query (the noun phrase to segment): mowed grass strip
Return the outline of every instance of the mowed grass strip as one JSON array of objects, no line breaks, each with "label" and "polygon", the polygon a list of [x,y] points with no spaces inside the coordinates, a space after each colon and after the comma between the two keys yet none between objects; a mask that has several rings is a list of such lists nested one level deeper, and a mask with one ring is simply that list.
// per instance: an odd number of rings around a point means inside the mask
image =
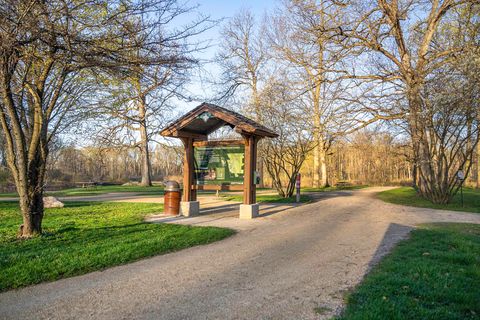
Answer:
[{"label": "mowed grass strip", "polygon": [[464,188],[464,206],[461,205],[461,197],[460,192],[452,199],[451,203],[446,205],[434,204],[418,195],[414,189],[410,187],[402,187],[381,192],[378,194],[378,198],[386,202],[408,206],[429,208],[447,210],[480,213],[480,189]]},{"label": "mowed grass strip", "polygon": [[480,225],[470,224],[432,224],[422,226],[418,229],[412,231],[409,239],[403,241],[368,274],[364,280],[347,299],[347,306],[343,316],[337,318],[342,320],[371,319],[433,319],[437,320],[448,319],[480,319]]},{"label": "mowed grass strip", "polygon": [[339,185],[339,186],[319,187],[320,188],[310,187],[302,187],[301,190],[303,192],[329,192],[333,191],[350,190],[358,190],[363,189],[369,187],[368,185]]},{"label": "mowed grass strip", "polygon": [[161,212],[163,208],[163,204],[98,202],[66,202],[64,208],[46,210],[43,226],[45,234],[28,240],[20,240],[16,238],[16,232],[21,221],[18,204],[13,202],[0,202],[0,291],[81,274],[137,260],[142,258],[165,253],[197,245],[210,243],[232,235],[233,230],[211,227],[194,227],[178,225],[143,223],[143,216]]},{"label": "mowed grass strip", "polygon": [[[133,186],[113,185],[107,185],[105,186],[94,186],[82,188],[81,187],[75,188],[70,188],[57,191],[53,191],[45,192],[47,196],[65,197],[74,196],[88,196],[101,195],[111,193],[117,193],[132,192],[137,193],[143,195],[164,195],[164,186],[162,185],[146,187],[144,186],[139,186],[131,185]],[[0,193],[0,197],[16,197],[19,195],[16,193]]]},{"label": "mowed grass strip", "polygon": [[79,196],[100,195],[110,193],[114,193],[133,192],[147,195],[152,194],[164,195],[164,186],[152,186],[148,187],[142,186],[136,186],[108,185],[106,186],[97,186],[82,188],[76,188],[66,189],[58,191],[48,192],[47,195],[60,196]]}]

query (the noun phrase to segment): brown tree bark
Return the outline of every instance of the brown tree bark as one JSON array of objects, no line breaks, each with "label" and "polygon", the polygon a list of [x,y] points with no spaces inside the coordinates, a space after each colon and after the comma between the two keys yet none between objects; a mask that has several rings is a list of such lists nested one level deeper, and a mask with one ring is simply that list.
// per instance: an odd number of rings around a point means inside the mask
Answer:
[{"label": "brown tree bark", "polygon": [[316,143],[315,147],[313,151],[313,178],[312,187],[316,188],[320,188],[321,187],[320,176],[320,149],[318,140],[314,138],[315,143]]},{"label": "brown tree bark", "polygon": [[323,149],[322,147],[320,156],[321,170],[321,186],[324,187],[328,187],[329,185],[328,173],[327,166],[327,149],[326,151],[324,147]]},{"label": "brown tree bark", "polygon": [[480,189],[480,142],[477,146],[476,165],[476,170],[477,174],[476,181],[476,188],[479,189]]},{"label": "brown tree bark", "polygon": [[141,137],[140,146],[141,156],[142,160],[141,175],[141,186],[152,186],[151,175],[151,164],[149,148],[149,138],[147,130],[146,115],[146,102],[145,97],[141,97],[139,105],[139,111],[140,123],[139,121],[140,129],[140,139]]},{"label": "brown tree bark", "polygon": [[[475,161],[476,167],[476,175],[477,173],[476,180],[476,188],[479,189],[480,189],[480,142],[477,142],[476,153],[476,163]],[[480,110],[478,111],[477,112],[477,120],[480,124]],[[480,140],[480,137],[477,137],[478,140]]]},{"label": "brown tree bark", "polygon": [[[316,79],[318,82],[316,87],[312,88],[310,94],[313,101],[313,111],[312,113],[314,118],[313,125],[313,137],[315,145],[313,155],[313,187],[315,188],[326,187],[326,181],[324,178],[326,175],[326,160],[324,148],[324,143],[322,135],[324,133],[321,128],[322,124],[321,119],[320,101],[321,89],[321,79]],[[322,52],[319,54],[323,54]]]},{"label": "brown tree bark", "polygon": [[43,191],[40,187],[39,189],[27,191],[27,195],[20,196],[20,206],[22,214],[23,222],[19,229],[18,236],[22,238],[27,238],[32,236],[42,234],[42,222],[44,214],[43,197]]}]

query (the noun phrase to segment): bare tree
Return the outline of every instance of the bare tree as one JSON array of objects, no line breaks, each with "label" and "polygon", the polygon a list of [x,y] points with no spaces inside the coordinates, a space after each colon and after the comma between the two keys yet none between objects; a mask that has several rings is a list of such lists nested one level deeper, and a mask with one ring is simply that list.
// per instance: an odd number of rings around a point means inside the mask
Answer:
[{"label": "bare tree", "polygon": [[249,97],[247,104],[247,112],[253,116],[256,120],[261,121],[262,116],[261,111],[260,97],[261,83],[265,78],[267,58],[266,49],[261,36],[262,32],[262,28],[256,21],[254,16],[249,10],[243,9],[230,19],[221,32],[222,41],[216,59],[223,70],[221,81],[222,96],[231,96],[238,90],[247,90]]},{"label": "bare tree", "polygon": [[[351,79],[363,80],[372,101],[383,102],[381,109],[405,121],[411,138],[415,165],[419,174],[418,189],[419,193],[426,198],[438,203],[449,202],[452,192],[450,185],[452,173],[465,164],[465,157],[456,158],[459,150],[463,150],[462,154],[469,159],[472,149],[465,150],[466,143],[464,129],[453,121],[456,112],[462,112],[459,119],[469,117],[457,98],[453,108],[449,108],[431,95],[425,96],[430,91],[425,87],[434,75],[441,80],[441,71],[452,70],[449,65],[459,57],[466,55],[478,56],[478,20],[472,12],[478,12],[478,1],[435,0],[430,2],[414,1],[393,1],[379,0],[366,2],[362,1],[354,1],[350,8],[351,19],[349,23],[338,29],[337,35],[349,48],[358,50],[357,60],[371,62],[368,68],[352,68],[350,72]],[[469,27],[476,36],[463,33]],[[461,145],[454,147],[450,145],[452,139]],[[446,172],[445,161],[451,169]],[[438,116],[442,119],[439,123]]]},{"label": "bare tree", "polygon": [[[412,177],[411,165],[409,159],[411,150],[407,140],[396,132],[386,128],[384,130],[379,128],[375,130],[368,129],[357,131],[353,134],[335,141],[332,147],[333,153],[328,164],[332,173],[332,182],[340,183],[384,185],[388,185],[408,182]],[[309,177],[304,176],[306,180]]]},{"label": "bare tree", "polygon": [[138,72],[117,84],[104,89],[107,94],[102,97],[98,103],[97,113],[98,129],[96,141],[102,146],[123,149],[138,148],[142,159],[141,186],[152,186],[152,180],[150,153],[150,145],[159,129],[165,124],[168,111],[173,108],[170,103],[170,99],[179,95],[178,88],[186,81],[174,79],[175,70],[169,70],[175,66],[171,65],[164,68],[155,66],[154,71],[150,74]]},{"label": "bare tree", "polygon": [[[3,1],[0,7],[0,92],[1,96],[0,111],[0,122],[6,143],[7,162],[19,195],[23,221],[19,234],[22,237],[29,237],[42,232],[44,180],[50,141],[62,128],[69,125],[70,121],[71,111],[81,109],[79,101],[84,95],[86,86],[78,84],[92,78],[92,74],[100,71],[119,72],[128,72],[130,65],[146,65],[158,63],[159,56],[164,60],[172,57],[161,55],[161,39],[154,42],[130,42],[134,35],[143,32],[152,26],[147,22],[132,24],[132,17],[139,16],[147,11],[166,10],[176,4],[174,0],[112,3],[105,1],[33,1]],[[130,54],[134,48],[142,48],[141,57],[132,57]]]},{"label": "bare tree", "polygon": [[[104,86],[102,91],[105,93],[99,102],[98,114],[101,121],[100,139],[105,145],[126,148],[139,148],[142,160],[141,186],[152,186],[151,175],[150,145],[159,131],[165,124],[168,110],[173,109],[172,102],[184,99],[182,89],[189,80],[189,71],[199,64],[199,60],[192,55],[206,48],[204,44],[195,40],[197,35],[214,26],[216,22],[210,20],[208,16],[199,15],[187,24],[177,28],[169,28],[169,24],[182,18],[187,14],[193,14],[196,7],[172,5],[161,11],[147,12],[140,19],[150,21],[152,27],[142,33],[135,34],[132,42],[162,42],[159,63],[154,65],[146,66],[135,65],[130,68],[130,72],[123,77],[115,79],[102,79]],[[135,48],[130,54],[137,59],[141,58],[141,48]]]},{"label": "bare tree", "polygon": [[278,138],[266,140],[262,146],[265,164],[266,169],[271,179],[274,187],[282,197],[291,197],[294,191],[296,178],[307,156],[313,147],[312,133],[309,129],[309,116],[300,100],[295,98],[295,94],[292,90],[289,82],[283,77],[278,79],[270,79],[263,91],[261,95],[262,111],[265,116],[265,124],[279,134]]},{"label": "bare tree", "polygon": [[[262,112],[261,97],[262,83],[264,83],[266,78],[268,58],[264,41],[264,26],[258,23],[252,13],[248,9],[243,9],[230,19],[221,31],[221,38],[220,49],[217,55],[216,60],[222,70],[222,74],[219,86],[222,91],[218,99],[222,100],[227,100],[234,96],[241,96],[245,93],[247,97],[246,101],[242,101],[245,111],[257,121],[262,123],[264,118]],[[260,177],[260,187],[263,187],[263,159],[264,155],[260,152],[257,161],[257,166]]]},{"label": "bare tree", "polygon": [[343,125],[353,113],[344,107],[349,84],[340,77],[343,71],[342,63],[349,53],[347,48],[338,43],[338,38],[334,36],[336,31],[344,22],[344,5],[336,1],[324,0],[317,2],[307,0],[305,1],[285,1],[282,10],[271,18],[272,30],[269,37],[274,56],[280,64],[291,70],[289,75],[294,85],[302,96],[306,104],[310,106],[308,111],[311,115],[311,126],[314,135],[315,147],[313,153],[313,187],[324,187],[329,185],[327,167],[328,154],[333,141],[344,134],[344,131],[353,129]]}]

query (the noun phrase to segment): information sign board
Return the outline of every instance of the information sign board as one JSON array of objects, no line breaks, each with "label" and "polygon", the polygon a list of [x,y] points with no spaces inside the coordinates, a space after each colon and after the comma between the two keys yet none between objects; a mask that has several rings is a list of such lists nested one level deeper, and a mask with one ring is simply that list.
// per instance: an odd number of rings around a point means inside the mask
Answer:
[{"label": "information sign board", "polygon": [[237,145],[235,146],[198,146],[194,147],[194,169],[196,184],[200,185],[209,184],[242,184],[244,175],[244,163],[245,145]]}]

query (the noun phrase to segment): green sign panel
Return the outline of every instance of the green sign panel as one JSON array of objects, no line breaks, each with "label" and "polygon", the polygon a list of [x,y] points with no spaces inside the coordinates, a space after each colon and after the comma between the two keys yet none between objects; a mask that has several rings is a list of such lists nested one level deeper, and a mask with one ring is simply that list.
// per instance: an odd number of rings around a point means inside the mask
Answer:
[{"label": "green sign panel", "polygon": [[206,184],[242,184],[244,175],[244,156],[245,146],[214,146],[194,147],[194,167],[196,183],[201,185]]}]

